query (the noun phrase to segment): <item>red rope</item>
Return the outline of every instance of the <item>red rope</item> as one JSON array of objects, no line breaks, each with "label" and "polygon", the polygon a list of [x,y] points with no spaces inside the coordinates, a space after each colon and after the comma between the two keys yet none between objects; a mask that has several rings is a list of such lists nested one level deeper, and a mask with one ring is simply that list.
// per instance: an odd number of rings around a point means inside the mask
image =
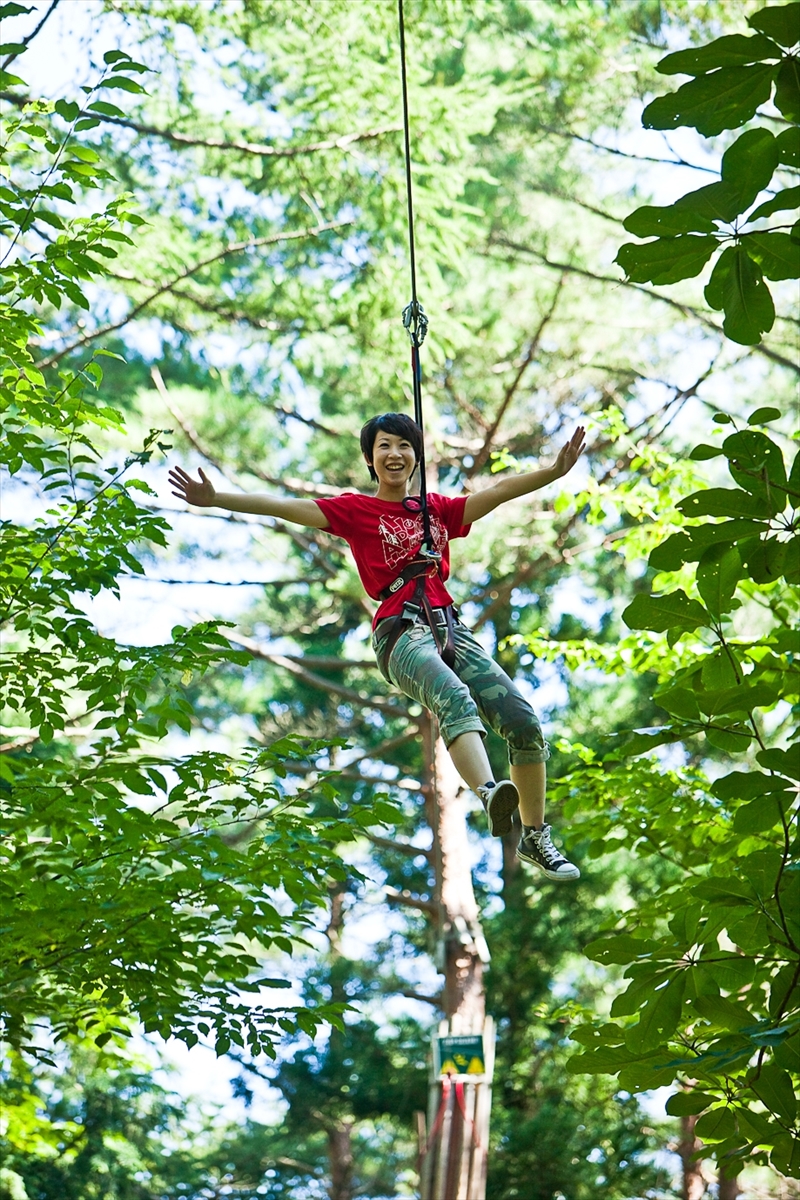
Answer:
[{"label": "red rope", "polygon": [[473,1144],[478,1150],[484,1150],[479,1139],[474,1121],[467,1114],[464,1099],[464,1082],[460,1079],[456,1079],[455,1090],[456,1100],[464,1122],[471,1127],[471,1136]]},{"label": "red rope", "polygon": [[449,1074],[442,1079],[442,1096],[435,1120],[424,1148],[419,1155],[420,1161],[426,1157],[432,1146],[436,1135],[441,1127],[448,1102],[451,1088],[451,1078]]}]

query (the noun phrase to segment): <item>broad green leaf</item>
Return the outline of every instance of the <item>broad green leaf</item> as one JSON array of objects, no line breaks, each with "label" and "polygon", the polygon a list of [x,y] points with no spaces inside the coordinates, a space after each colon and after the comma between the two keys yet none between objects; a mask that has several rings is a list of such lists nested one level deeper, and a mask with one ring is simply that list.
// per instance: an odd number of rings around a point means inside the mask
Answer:
[{"label": "broad green leaf", "polygon": [[658,687],[653,694],[653,699],[669,713],[688,721],[700,721],[700,713],[694,691],[687,684],[691,682],[683,680],[676,684],[674,680],[669,680],[664,684]]},{"label": "broad green leaf", "polygon": [[627,278],[634,282],[652,282],[656,284],[669,284],[699,274],[708,260],[718,247],[716,238],[685,234],[640,244],[627,243],[620,247],[615,260],[623,270]]},{"label": "broad green leaf", "polygon": [[684,210],[692,211],[714,220],[730,224],[743,212],[749,202],[743,200],[740,187],[729,181],[719,181],[686,194],[676,201],[674,206],[679,212]]},{"label": "broad green leaf", "polygon": [[760,267],[766,277],[775,280],[794,278],[800,277],[800,243],[794,241],[790,234],[779,232],[748,233],[743,235],[742,244],[747,253]]},{"label": "broad green leaf", "polygon": [[789,1123],[794,1123],[797,1111],[797,1103],[790,1074],[775,1065],[766,1063],[749,1079],[749,1087],[768,1110]]},{"label": "broad green leaf", "polygon": [[689,631],[711,623],[707,610],[696,601],[688,598],[683,590],[678,590],[663,596],[652,596],[638,595],[621,616],[630,629],[645,629],[661,632],[671,629]]},{"label": "broad green leaf", "polygon": [[800,1137],[789,1133],[781,1133],[775,1140],[774,1148],[770,1155],[770,1161],[773,1167],[782,1174],[793,1179],[800,1178]]},{"label": "broad green leaf", "polygon": [[[732,942],[747,954],[762,955],[774,940],[778,930],[762,911],[741,916],[730,923],[728,934]],[[735,821],[734,829],[738,832]]]},{"label": "broad green leaf", "polygon": [[702,553],[702,548],[697,547],[688,533],[681,532],[673,534],[651,552],[648,561],[650,567],[658,571],[669,571],[678,570],[684,563],[698,559]]},{"label": "broad green leaf", "polygon": [[694,447],[690,453],[689,458],[693,461],[706,461],[718,457],[723,453],[720,448],[701,443]]},{"label": "broad green leaf", "polygon": [[[723,283],[723,304],[725,315],[723,330],[730,339],[744,345],[753,345],[760,342],[762,333],[770,331],[774,322],[775,312],[772,297],[764,281],[762,272],[741,244],[731,247],[730,267]],[[765,237],[775,235],[752,235]]]},{"label": "broad green leaf", "polygon": [[791,1036],[784,1040],[776,1046],[774,1054],[775,1061],[779,1067],[800,1076],[800,1033],[794,1032]]},{"label": "broad green leaf", "polygon": [[706,45],[673,53],[660,60],[656,69],[663,74],[682,74],[699,75],[718,68],[752,64],[781,56],[781,51],[770,38],[762,35],[750,36],[734,34],[721,37]]},{"label": "broad green leaf", "polygon": [[796,45],[800,39],[800,3],[795,2],[782,5],[764,6],[746,19],[750,26],[782,46],[790,48]]},{"label": "broad green leaf", "polygon": [[716,227],[710,218],[688,208],[681,209],[674,205],[660,207],[652,206],[644,206],[636,210],[625,219],[623,226],[627,232],[641,238],[660,236],[669,236],[692,232],[713,233]]},{"label": "broad green leaf", "polygon": [[737,1120],[740,1130],[751,1141],[758,1145],[771,1147],[782,1132],[781,1126],[763,1114],[750,1109],[737,1106],[736,1111]]},{"label": "broad green leaf", "polygon": [[752,959],[735,954],[730,954],[717,951],[712,951],[707,958],[702,959],[691,969],[697,972],[709,974],[718,986],[729,992],[734,992],[752,983],[755,973],[755,964]]},{"label": "broad green leaf", "polygon": [[786,566],[788,546],[773,537],[741,544],[741,553],[748,577],[758,584],[763,585],[775,582],[783,575]]},{"label": "broad green leaf", "polygon": [[785,130],[777,136],[776,143],[779,153],[779,162],[800,168],[800,128],[792,127]]},{"label": "broad green leaf", "polygon": [[698,564],[696,576],[698,590],[709,612],[718,618],[730,611],[730,604],[742,573],[742,563],[737,547],[720,543],[709,547],[704,552]]},{"label": "broad green leaf", "polygon": [[721,171],[722,179],[737,189],[741,202],[740,212],[744,211],[764,188],[768,186],[778,165],[779,153],[775,137],[768,129],[753,129],[745,132],[727,149],[722,158]]},{"label": "broad green leaf", "polygon": [[678,972],[648,1000],[640,1014],[639,1022],[629,1030],[626,1036],[626,1043],[633,1051],[644,1051],[653,1049],[668,1040],[676,1028],[680,1019],[686,982],[685,972]]},{"label": "broad green leaf", "polygon": [[716,691],[700,691],[696,692],[698,703],[703,712],[713,716],[734,713],[749,713],[753,708],[770,707],[780,698],[780,692],[778,688],[762,681],[751,683],[748,676],[738,685]]},{"label": "broad green leaf", "polygon": [[774,101],[776,106],[786,119],[796,124],[800,121],[800,66],[796,57],[788,57],[782,63],[777,77]]},{"label": "broad green leaf", "polygon": [[774,1018],[796,1006],[800,995],[800,987],[796,975],[796,967],[795,963],[789,963],[778,971],[770,982],[769,1009],[770,1016]]},{"label": "broad green leaf", "polygon": [[585,955],[591,960],[603,963],[626,964],[634,961],[638,958],[652,954],[658,943],[649,940],[639,939],[627,934],[618,934],[611,937],[603,937],[588,944],[584,950]]},{"label": "broad green leaf", "polygon": [[782,416],[781,410],[773,407],[760,407],[750,414],[747,420],[747,424],[751,426],[755,425],[766,424],[778,419]]},{"label": "broad green leaf", "polygon": [[711,746],[728,754],[736,754],[746,752],[754,736],[753,732],[749,725],[729,718],[713,718],[711,723],[704,729],[706,739]]},{"label": "broad green leaf", "polygon": [[701,1017],[712,1022],[723,1030],[736,1031],[748,1028],[756,1023],[756,1018],[742,1003],[719,996],[700,996],[694,1000],[692,1007]]},{"label": "broad green leaf", "polygon": [[712,1109],[699,1118],[695,1126],[695,1135],[702,1140],[708,1142],[718,1142],[734,1136],[738,1132],[735,1117],[732,1109],[726,1106]]},{"label": "broad green leaf", "polygon": [[710,137],[745,123],[753,117],[760,106],[769,100],[777,70],[775,66],[755,65],[726,67],[707,75],[702,75],[681,86],[676,92],[656,99],[645,108],[642,118],[644,128],[671,129],[684,125],[694,126],[703,136]]},{"label": "broad green leaf", "polygon": [[718,258],[712,270],[709,280],[704,289],[704,297],[711,308],[720,311],[724,308],[727,283],[735,257],[735,250],[734,246],[728,246]]},{"label": "broad green leaf", "polygon": [[723,451],[728,459],[731,476],[738,485],[755,496],[767,501],[772,509],[772,516],[785,508],[787,479],[783,456],[779,447],[765,433],[749,428],[728,436],[723,443]]},{"label": "broad green leaf", "polygon": [[[741,673],[734,652],[726,648],[709,655],[704,659],[700,675],[694,677],[695,687],[699,686],[706,691],[717,691],[737,686],[741,678]],[[714,791],[712,785],[712,794],[718,794]]]},{"label": "broad green leaf", "polygon": [[628,1065],[619,1069],[619,1084],[622,1089],[635,1093],[666,1086],[673,1082],[677,1073],[676,1067],[667,1061],[666,1051],[653,1055],[641,1056]]},{"label": "broad green leaf", "polygon": [[774,793],[781,794],[787,789],[785,779],[755,771],[744,772],[734,771],[714,782],[711,786],[711,793],[724,801],[735,800],[748,801]]},{"label": "broad green leaf", "polygon": [[748,217],[748,221],[752,221],[772,215],[776,212],[790,210],[800,207],[800,186],[782,189],[771,199],[758,206]]},{"label": "broad green leaf", "polygon": [[800,780],[800,755],[797,750],[789,751],[776,748],[764,749],[757,753],[756,757],[759,764],[769,770],[775,771],[790,778]]},{"label": "broad green leaf", "polygon": [[636,732],[632,733],[623,744],[619,752],[625,757],[634,757],[647,753],[660,746],[678,742],[695,733],[695,727],[675,726],[664,727],[652,733]]},{"label": "broad green leaf", "polygon": [[738,517],[755,519],[772,516],[769,506],[741,489],[709,488],[692,494],[677,503],[677,508],[688,517],[713,516]]},{"label": "broad green leaf", "polygon": [[686,1090],[674,1094],[667,1100],[665,1108],[667,1113],[673,1116],[695,1115],[705,1110],[719,1098],[699,1090]]}]

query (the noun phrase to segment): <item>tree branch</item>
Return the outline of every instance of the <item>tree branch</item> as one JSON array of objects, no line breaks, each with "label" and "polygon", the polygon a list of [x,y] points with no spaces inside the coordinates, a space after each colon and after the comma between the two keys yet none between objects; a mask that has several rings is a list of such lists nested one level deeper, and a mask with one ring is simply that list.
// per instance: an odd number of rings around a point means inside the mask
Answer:
[{"label": "tree branch", "polygon": [[437,901],[413,896],[408,890],[399,891],[391,887],[384,888],[386,898],[389,903],[406,906],[435,916],[439,915],[440,907]]},{"label": "tree branch", "polygon": [[429,861],[433,860],[433,849],[417,847],[407,843],[381,837],[364,830],[364,836],[377,847],[400,853],[412,858],[423,856]]},{"label": "tree branch", "polygon": [[[498,246],[533,257],[550,269],[574,274],[597,282],[635,290],[675,309],[684,315],[692,317],[716,333],[722,338],[724,334],[722,328],[701,310],[694,306],[679,302],[642,285],[627,280],[601,275],[570,263],[555,262],[534,248],[517,243],[503,237],[491,236],[487,247]],[[773,350],[762,342],[752,346],[751,350],[761,354],[800,375],[800,365]]]},{"label": "tree branch", "polygon": [[175,285],[194,275],[199,271],[231,255],[269,245],[318,236],[322,233],[347,227],[353,224],[352,220],[337,222],[324,223],[310,228],[230,243],[221,250],[187,268],[165,284],[160,286],[139,303],[121,320],[106,325],[86,334],[71,344],[37,362],[36,366],[40,370],[54,365],[67,355],[99,338],[124,327],[142,311],[161,296],[171,291]]},{"label": "tree branch", "polygon": [[507,410],[520,385],[526,370],[536,356],[543,332],[554,315],[566,275],[562,273],[558,283],[548,311],[544,314],[523,358],[513,380],[507,388],[496,414],[486,434],[483,445],[475,457],[472,465],[465,474],[466,480],[471,480],[484,466],[490,455],[494,439]]},{"label": "tree branch", "polygon": [[301,663],[281,654],[271,653],[254,640],[237,633],[226,631],[224,636],[230,641],[245,648],[255,657],[263,659],[282,667],[311,686],[349,701],[359,708],[372,708],[393,716],[411,719],[407,710],[399,705],[379,697],[370,696],[362,692],[336,684],[329,679],[308,670]]},{"label": "tree branch", "polygon": [[[88,112],[83,115],[103,123],[131,129],[136,132],[161,139],[177,146],[196,147],[236,152],[262,158],[284,159],[331,150],[345,150],[352,144],[367,140],[374,140],[402,130],[402,124],[389,125],[297,146],[276,147],[272,145],[244,141],[208,138],[183,134],[127,118]],[[32,97],[4,91],[0,93],[0,99],[5,100],[20,108],[31,101]],[[25,40],[25,44],[34,37],[60,0],[54,0],[50,10],[31,36]],[[14,54],[3,66],[14,60]]]},{"label": "tree branch", "polygon": [[[60,0],[51,0],[51,4],[38,24],[29,35],[23,38],[20,44],[23,47],[27,47],[39,33],[60,2]],[[22,49],[9,54],[0,65],[0,69],[7,70],[9,66],[22,53]]]}]

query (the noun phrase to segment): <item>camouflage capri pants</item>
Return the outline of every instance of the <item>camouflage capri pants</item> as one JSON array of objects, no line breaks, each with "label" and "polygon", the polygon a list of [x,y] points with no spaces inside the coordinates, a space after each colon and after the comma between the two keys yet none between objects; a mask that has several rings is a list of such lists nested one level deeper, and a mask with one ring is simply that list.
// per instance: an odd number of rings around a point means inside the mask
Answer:
[{"label": "camouflage capri pants", "polygon": [[438,719],[441,734],[447,747],[464,732],[476,731],[485,737],[484,723],[507,742],[510,762],[514,764],[539,763],[549,759],[549,750],[536,714],[509,677],[459,621],[455,625],[454,634],[456,653],[454,668],[450,668],[441,660],[429,626],[421,622],[410,625],[397,640],[386,664],[380,651],[381,643],[393,624],[393,618],[388,618],[377,626],[372,640],[381,673],[408,696],[432,711]]}]

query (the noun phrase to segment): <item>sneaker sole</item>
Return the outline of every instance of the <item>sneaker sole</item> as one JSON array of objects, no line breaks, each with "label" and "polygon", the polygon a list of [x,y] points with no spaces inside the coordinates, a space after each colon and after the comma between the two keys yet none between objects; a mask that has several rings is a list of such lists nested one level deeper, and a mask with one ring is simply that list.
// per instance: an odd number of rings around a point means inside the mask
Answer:
[{"label": "sneaker sole", "polygon": [[519,795],[514,783],[508,782],[499,785],[492,796],[486,810],[490,835],[497,837],[504,837],[512,831],[512,818],[519,805]]},{"label": "sneaker sole", "polygon": [[535,859],[522,854],[517,848],[516,856],[519,860],[534,866],[544,873],[546,877],[554,881],[559,882],[572,881],[580,878],[580,870],[575,866],[571,864],[571,870],[567,873],[559,873],[551,871],[545,867]]}]

